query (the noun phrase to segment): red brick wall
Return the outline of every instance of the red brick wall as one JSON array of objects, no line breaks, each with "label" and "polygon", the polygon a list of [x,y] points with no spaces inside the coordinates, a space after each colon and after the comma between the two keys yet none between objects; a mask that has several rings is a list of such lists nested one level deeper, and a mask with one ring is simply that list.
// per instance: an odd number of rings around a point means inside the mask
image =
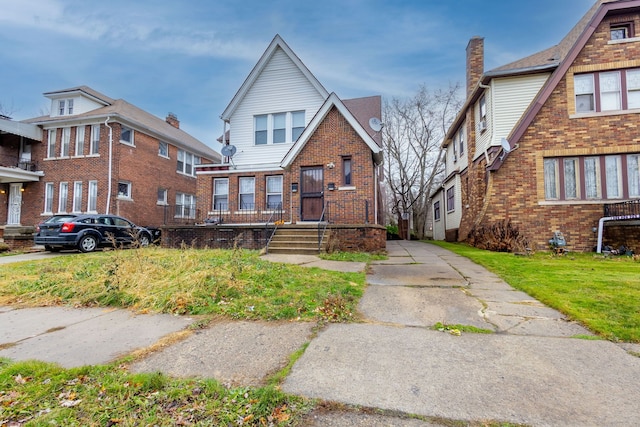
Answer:
[{"label": "red brick wall", "polygon": [[[636,67],[640,67],[640,42],[608,44],[610,20],[606,18],[599,26],[564,77],[547,100],[519,143],[519,148],[511,152],[500,169],[492,174],[487,181],[489,197],[485,200],[481,176],[485,174],[483,160],[469,170],[469,213],[463,213],[460,238],[464,239],[468,230],[479,217],[482,224],[487,225],[505,219],[510,219],[530,241],[534,249],[545,249],[554,231],[562,231],[570,248],[574,250],[592,250],[596,243],[596,236],[592,230],[603,215],[603,204],[580,202],[545,202],[544,191],[543,158],[548,157],[598,155],[640,152],[640,136],[636,125],[639,116],[635,114],[594,114],[590,117],[570,118],[574,114],[573,73]],[[639,29],[640,17],[636,15],[633,19]],[[627,21],[629,16],[616,18]]]}]

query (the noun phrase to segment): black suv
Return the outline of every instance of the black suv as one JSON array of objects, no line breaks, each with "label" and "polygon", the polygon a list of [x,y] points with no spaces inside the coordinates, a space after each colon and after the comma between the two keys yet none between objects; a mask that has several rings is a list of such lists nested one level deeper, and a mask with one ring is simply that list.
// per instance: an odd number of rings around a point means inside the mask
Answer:
[{"label": "black suv", "polygon": [[44,245],[45,249],[51,251],[58,251],[62,249],[77,249],[83,252],[91,252],[100,247],[126,245],[148,246],[152,240],[152,233],[144,227],[137,226],[127,219],[115,215],[97,214],[76,215],[72,214],[63,214],[53,216],[37,226],[37,232],[34,238],[35,245]]}]

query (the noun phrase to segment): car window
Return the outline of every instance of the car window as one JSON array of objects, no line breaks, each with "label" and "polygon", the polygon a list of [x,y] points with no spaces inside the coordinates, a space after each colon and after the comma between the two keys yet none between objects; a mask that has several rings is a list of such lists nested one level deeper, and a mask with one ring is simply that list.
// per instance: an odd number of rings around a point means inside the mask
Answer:
[{"label": "car window", "polygon": [[75,218],[75,215],[58,215],[49,218],[44,222],[47,223],[59,223],[66,222]]},{"label": "car window", "polygon": [[92,218],[85,218],[74,221],[76,222],[85,224],[89,224],[92,223]]},{"label": "car window", "polygon": [[100,217],[96,219],[96,223],[104,225],[112,225],[112,223],[111,218],[107,217]]},{"label": "car window", "polygon": [[131,224],[126,220],[122,218],[113,218],[114,223],[116,226],[123,227],[131,227]]}]

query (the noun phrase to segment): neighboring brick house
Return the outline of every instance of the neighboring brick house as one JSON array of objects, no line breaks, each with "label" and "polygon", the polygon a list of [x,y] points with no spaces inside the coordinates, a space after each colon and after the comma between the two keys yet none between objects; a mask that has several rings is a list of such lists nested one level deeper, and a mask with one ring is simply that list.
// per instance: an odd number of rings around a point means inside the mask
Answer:
[{"label": "neighboring brick house", "polygon": [[[169,113],[166,121],[152,115],[120,99],[114,100],[86,86],[82,86],[43,94],[51,100],[51,114],[20,122],[2,121],[6,132],[0,143],[0,152],[8,160],[18,157],[29,175],[20,181],[2,177],[7,170],[0,167],[1,192],[21,195],[21,200],[16,204],[18,197],[1,204],[5,214],[0,219],[5,222],[5,241],[7,227],[33,226],[48,216],[59,213],[110,213],[124,216],[141,225],[157,226],[178,221],[196,222],[196,187],[195,164],[220,160],[219,154],[179,128],[178,118]],[[29,129],[33,136],[20,135],[24,129]]]},{"label": "neighboring brick house", "polygon": [[[640,133],[637,126],[640,109],[640,37],[636,36],[640,27],[640,0],[599,0],[559,44],[536,54],[487,72],[483,70],[483,39],[473,37],[467,49],[467,101],[451,127],[445,139],[447,177],[442,189],[433,195],[434,233],[436,239],[467,240],[473,229],[508,220],[529,240],[532,249],[546,249],[555,230],[563,233],[572,250],[593,250],[597,243],[599,221],[622,202],[626,212],[636,213],[640,194]],[[640,228],[635,221],[610,221],[604,232],[604,241],[613,246],[626,245],[640,252]]]},{"label": "neighboring brick house", "polygon": [[[223,145],[222,155],[231,154],[221,164],[198,165],[198,208],[208,211],[210,217],[225,224],[255,224],[278,220],[288,224],[314,224],[321,220],[328,221],[333,228],[342,225],[371,225],[381,229],[381,202],[380,191],[382,154],[380,129],[373,120],[375,130],[370,127],[370,119],[379,119],[381,112],[381,98],[377,96],[342,101],[335,93],[328,93],[279,35],[277,34],[221,116],[225,129],[220,141]],[[384,238],[377,240],[377,247],[384,246]]]}]

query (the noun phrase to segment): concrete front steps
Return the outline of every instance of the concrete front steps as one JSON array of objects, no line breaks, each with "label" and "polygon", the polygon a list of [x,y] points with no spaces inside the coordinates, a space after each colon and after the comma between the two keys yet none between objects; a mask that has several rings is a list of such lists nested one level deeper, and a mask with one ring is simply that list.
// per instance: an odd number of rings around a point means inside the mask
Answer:
[{"label": "concrete front steps", "polygon": [[[268,247],[268,253],[273,254],[288,254],[311,255],[318,255],[320,251],[318,247],[318,224],[296,224],[294,225],[283,225],[278,227]],[[328,237],[328,232],[325,233],[321,247],[321,251],[325,250]]]}]

